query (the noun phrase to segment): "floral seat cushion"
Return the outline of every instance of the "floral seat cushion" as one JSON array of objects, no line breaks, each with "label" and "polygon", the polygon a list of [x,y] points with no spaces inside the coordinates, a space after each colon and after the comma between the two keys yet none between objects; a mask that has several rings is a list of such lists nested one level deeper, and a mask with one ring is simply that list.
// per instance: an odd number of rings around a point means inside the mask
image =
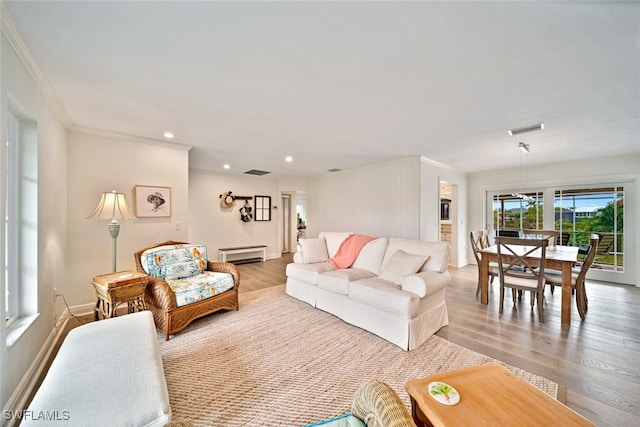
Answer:
[{"label": "floral seat cushion", "polygon": [[176,296],[176,303],[178,307],[206,299],[232,289],[234,285],[234,280],[232,275],[228,273],[215,272],[206,270],[207,264],[207,251],[206,246],[198,244],[175,244],[155,247],[144,252],[141,256],[141,263],[146,273],[152,276],[165,279]]},{"label": "floral seat cushion", "polygon": [[176,303],[177,307],[183,306],[192,303],[220,294],[233,288],[234,286],[234,280],[232,275],[228,273],[224,273],[208,271],[190,277],[178,279],[167,280],[168,284],[176,296]]},{"label": "floral seat cushion", "polygon": [[194,244],[177,244],[161,246],[145,251],[141,257],[141,263],[146,273],[151,276],[158,277],[168,280],[185,278],[202,273],[206,269],[207,263],[207,251],[206,246]]}]

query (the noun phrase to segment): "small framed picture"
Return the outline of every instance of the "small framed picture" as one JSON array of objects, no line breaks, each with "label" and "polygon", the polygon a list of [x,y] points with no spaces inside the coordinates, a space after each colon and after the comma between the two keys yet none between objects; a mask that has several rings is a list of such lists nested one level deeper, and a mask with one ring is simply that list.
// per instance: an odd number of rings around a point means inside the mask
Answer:
[{"label": "small framed picture", "polygon": [[134,189],[135,211],[136,218],[157,217],[171,217],[171,188],[169,187],[135,185]]}]

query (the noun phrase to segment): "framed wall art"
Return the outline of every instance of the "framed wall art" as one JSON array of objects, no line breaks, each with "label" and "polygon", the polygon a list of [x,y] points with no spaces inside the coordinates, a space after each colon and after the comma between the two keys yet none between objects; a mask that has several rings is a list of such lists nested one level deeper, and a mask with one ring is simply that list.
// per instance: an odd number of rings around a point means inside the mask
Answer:
[{"label": "framed wall art", "polygon": [[171,217],[171,187],[150,186],[138,185],[134,187],[135,213],[136,217],[140,218],[159,217]]},{"label": "framed wall art", "polygon": [[255,221],[271,221],[271,196],[259,196],[254,196],[255,216]]}]

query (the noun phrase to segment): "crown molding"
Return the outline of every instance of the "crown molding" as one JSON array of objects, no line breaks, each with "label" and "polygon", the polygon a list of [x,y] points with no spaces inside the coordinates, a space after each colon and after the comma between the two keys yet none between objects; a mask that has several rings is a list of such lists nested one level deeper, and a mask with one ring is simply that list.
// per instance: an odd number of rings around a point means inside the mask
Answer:
[{"label": "crown molding", "polygon": [[110,131],[101,130],[72,125],[67,129],[71,132],[113,139],[127,140],[131,141],[169,148],[187,151],[191,150],[192,146],[175,142],[168,141],[131,135]]},{"label": "crown molding", "polygon": [[48,80],[20,33],[3,0],[0,0],[0,25],[1,31],[4,35],[36,84],[41,91],[58,118],[66,128],[71,127],[71,122],[67,113]]}]

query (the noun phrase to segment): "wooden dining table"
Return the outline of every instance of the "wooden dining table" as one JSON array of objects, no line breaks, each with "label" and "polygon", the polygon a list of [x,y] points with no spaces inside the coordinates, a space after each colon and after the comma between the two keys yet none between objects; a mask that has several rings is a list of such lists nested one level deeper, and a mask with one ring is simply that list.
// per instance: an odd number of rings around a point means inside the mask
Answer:
[{"label": "wooden dining table", "polygon": [[[578,251],[579,247],[558,245],[556,246],[547,246],[545,254],[545,270],[551,269],[561,271],[562,275],[562,291],[561,314],[561,321],[563,325],[570,325],[571,321],[572,291],[571,281],[572,277],[572,268],[577,259]],[[489,262],[498,262],[498,246],[494,245],[489,247],[479,250],[481,257],[480,269],[481,303],[488,304]],[[515,246],[511,248],[519,255],[526,253],[527,248],[524,246]],[[539,259],[541,251],[539,250],[531,253],[527,258]],[[517,257],[508,255],[503,252],[503,260],[517,261]]]}]

